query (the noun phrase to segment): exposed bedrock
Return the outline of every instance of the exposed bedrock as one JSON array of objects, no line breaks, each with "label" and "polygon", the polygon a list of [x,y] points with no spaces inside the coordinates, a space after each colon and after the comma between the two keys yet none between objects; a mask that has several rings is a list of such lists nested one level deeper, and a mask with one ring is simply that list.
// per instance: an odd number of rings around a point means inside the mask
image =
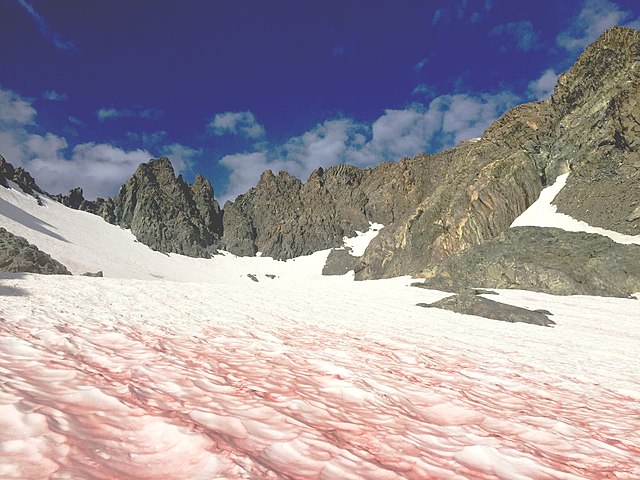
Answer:
[{"label": "exposed bedrock", "polygon": [[589,295],[627,297],[640,291],[640,245],[623,245],[601,235],[578,232],[570,232],[553,228],[529,227],[517,227],[508,230],[491,240],[471,248],[421,272],[419,276],[425,278],[424,283],[414,283],[415,286],[455,292],[463,292],[475,287],[494,288],[508,288],[538,291],[559,295]]},{"label": "exposed bedrock", "polygon": [[29,243],[26,239],[16,236],[0,226],[0,271],[5,272],[14,272],[46,274],[59,274],[70,275],[68,269],[49,255],[39,250],[36,246]]}]

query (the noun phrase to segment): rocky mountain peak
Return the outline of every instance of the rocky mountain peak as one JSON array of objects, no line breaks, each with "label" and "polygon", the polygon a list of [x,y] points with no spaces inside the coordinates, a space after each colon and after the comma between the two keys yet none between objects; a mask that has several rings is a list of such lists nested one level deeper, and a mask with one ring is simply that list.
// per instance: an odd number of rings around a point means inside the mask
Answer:
[{"label": "rocky mountain peak", "polygon": [[222,234],[222,215],[209,182],[199,176],[193,187],[188,185],[179,174],[177,178],[169,158],[163,157],[140,165],[134,174],[122,187],[114,199],[115,222],[125,228],[130,228],[139,240],[155,250],[178,253],[193,256],[209,256],[215,249],[217,243]]},{"label": "rocky mountain peak", "polygon": [[20,167],[15,168],[9,163],[5,159],[1,154],[0,156],[0,185],[7,187],[7,180],[11,181],[18,185],[24,192],[30,195],[45,194],[45,193],[36,183],[33,177],[27,171]]}]

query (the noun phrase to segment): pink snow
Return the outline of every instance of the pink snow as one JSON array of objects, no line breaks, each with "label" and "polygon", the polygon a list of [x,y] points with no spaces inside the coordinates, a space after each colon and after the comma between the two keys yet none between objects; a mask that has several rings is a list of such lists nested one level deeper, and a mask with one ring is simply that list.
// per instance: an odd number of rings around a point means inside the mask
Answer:
[{"label": "pink snow", "polygon": [[0,479],[94,478],[99,479],[231,479],[235,478],[354,479],[430,478],[523,479],[612,479],[640,477],[640,369],[634,354],[639,344],[637,300],[558,297],[526,292],[501,292],[504,301],[554,310],[557,328],[510,324],[416,307],[416,300],[432,300],[443,295],[408,287],[397,279],[334,289],[321,286],[315,292],[289,286],[287,297],[273,285],[250,282],[251,289],[178,283],[81,278],[80,277],[5,276],[0,304]]},{"label": "pink snow", "polygon": [[[493,299],[529,308],[551,310],[556,328],[506,323],[415,306],[443,298],[447,294],[409,287],[410,278],[353,283],[353,273],[337,277],[320,276],[328,251],[279,263],[269,258],[237,258],[227,253],[203,260],[158,253],[137,242],[131,233],[84,212],[73,211],[46,198],[42,205],[17,190],[0,188],[0,225],[32,242],[77,273],[102,270],[106,278],[0,274],[0,478],[5,479],[490,479],[640,479],[640,308],[637,300],[557,296],[505,290]],[[551,190],[530,212],[530,221],[543,223],[556,214],[547,208],[554,194]],[[365,247],[379,225],[346,244],[356,251]]]}]

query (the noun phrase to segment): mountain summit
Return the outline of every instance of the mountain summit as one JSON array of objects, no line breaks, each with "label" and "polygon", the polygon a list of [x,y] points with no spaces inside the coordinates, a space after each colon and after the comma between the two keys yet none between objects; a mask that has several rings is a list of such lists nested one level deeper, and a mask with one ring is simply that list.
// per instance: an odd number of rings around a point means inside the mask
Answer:
[{"label": "mountain summit", "polygon": [[[105,220],[131,230],[138,240],[155,250],[206,258],[221,248],[242,257],[260,254],[282,260],[342,245],[342,238],[368,229],[375,222],[385,226],[356,262],[356,279],[368,279],[423,274],[445,260],[501,235],[560,174],[571,172],[567,184],[554,201],[559,211],[595,226],[630,235],[640,235],[640,156],[638,152],[640,133],[640,32],[616,26],[587,48],[570,70],[561,76],[550,99],[514,107],[491,125],[480,139],[464,141],[454,148],[434,155],[423,154],[363,170],[346,164],[314,171],[305,183],[285,172],[265,172],[255,187],[220,209],[209,181],[198,175],[191,186],[175,173],[168,158],[155,159],[141,165],[113,199],[85,201],[79,188],[56,198],[66,205],[101,215]],[[29,174],[2,162],[1,176],[33,191],[41,192]]]}]

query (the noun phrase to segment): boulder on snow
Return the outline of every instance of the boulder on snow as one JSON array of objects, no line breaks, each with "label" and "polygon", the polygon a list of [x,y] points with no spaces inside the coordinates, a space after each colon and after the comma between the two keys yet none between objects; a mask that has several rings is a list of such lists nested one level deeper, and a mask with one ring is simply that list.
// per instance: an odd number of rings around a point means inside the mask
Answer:
[{"label": "boulder on snow", "polygon": [[104,275],[103,276],[103,271],[99,271],[95,272],[86,272],[80,275],[88,277],[102,278]]},{"label": "boulder on snow", "polygon": [[322,275],[330,276],[333,275],[343,275],[350,271],[354,270],[358,262],[359,258],[350,254],[350,249],[343,248],[341,249],[332,249],[328,256],[322,271]]},{"label": "boulder on snow", "polygon": [[513,323],[526,323],[543,326],[551,326],[556,325],[554,321],[550,320],[546,314],[539,311],[534,311],[523,308],[502,303],[472,294],[462,294],[448,297],[430,304],[418,304],[418,306],[430,308],[438,308],[463,314],[478,316],[491,319]]}]

